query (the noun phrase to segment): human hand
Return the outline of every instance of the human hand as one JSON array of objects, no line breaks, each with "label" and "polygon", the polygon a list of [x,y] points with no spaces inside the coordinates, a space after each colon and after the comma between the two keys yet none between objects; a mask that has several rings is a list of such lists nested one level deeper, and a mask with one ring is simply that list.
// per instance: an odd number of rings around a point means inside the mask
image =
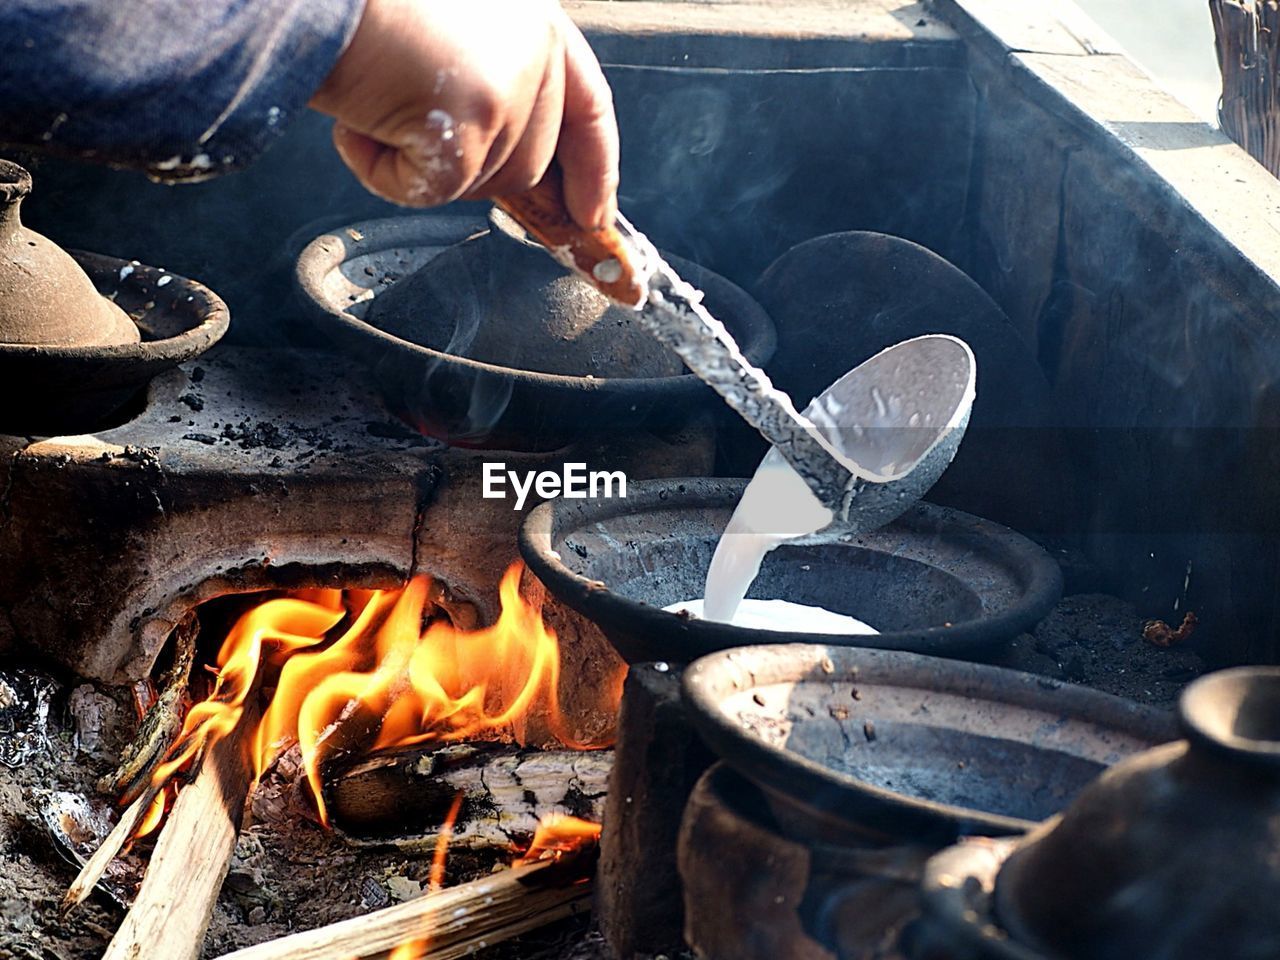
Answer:
[{"label": "human hand", "polygon": [[315,108],[335,117],[334,142],[341,157],[368,190],[400,204],[422,206],[523,192],[539,182],[554,158],[563,170],[566,206],[576,222],[588,229],[611,225],[616,209],[618,138],[610,91],[589,45],[555,0],[369,0],[351,43],[310,103]]}]

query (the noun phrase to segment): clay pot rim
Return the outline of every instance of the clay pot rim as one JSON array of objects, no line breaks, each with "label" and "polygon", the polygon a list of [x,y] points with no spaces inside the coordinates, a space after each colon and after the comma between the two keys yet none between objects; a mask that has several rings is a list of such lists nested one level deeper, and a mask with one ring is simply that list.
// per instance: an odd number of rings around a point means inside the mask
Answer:
[{"label": "clay pot rim", "polygon": [[[1247,736],[1236,731],[1241,709],[1250,695],[1261,695],[1280,702],[1280,666],[1244,666],[1212,672],[1196,679],[1183,690],[1178,703],[1178,719],[1188,740],[1193,745],[1246,762],[1280,768],[1280,725],[1269,738]],[[1280,718],[1280,708],[1275,715]]]},{"label": "clay pot rim", "polygon": [[[951,840],[962,835],[1004,836],[1024,834],[1038,827],[1036,821],[907,795],[841,772],[755,736],[720,708],[721,701],[742,688],[733,684],[744,673],[755,686],[813,679],[823,683],[856,667],[859,685],[875,684],[880,676],[904,685],[915,679],[922,690],[990,698],[1006,705],[1042,707],[1051,693],[1053,712],[1128,731],[1155,744],[1174,733],[1166,712],[1089,688],[1000,667],[895,650],[863,649],[845,646],[783,643],[720,651],[697,660],[684,672],[683,691],[695,728],[721,758],[753,782],[773,788],[795,804],[821,792],[839,792],[842,811],[870,828]],[[823,661],[834,664],[834,672],[828,674]],[[947,666],[941,675],[934,669],[939,663]]]},{"label": "clay pot rim", "polygon": [[[13,360],[38,357],[43,360],[93,363],[110,362],[181,362],[205,350],[226,333],[230,323],[229,309],[217,294],[199,282],[168,271],[135,262],[68,248],[67,253],[84,269],[102,296],[102,284],[112,274],[118,277],[123,268],[132,267],[128,277],[130,284],[135,286],[150,281],[153,294],[161,277],[171,277],[169,298],[180,292],[193,299],[183,305],[184,313],[200,317],[199,322],[170,337],[104,346],[50,346],[35,344],[0,344],[0,360]],[[126,312],[130,320],[136,324],[137,320]]]},{"label": "clay pot rim", "polygon": [[[438,220],[442,227],[451,218],[429,214],[363,220],[322,234],[304,247],[296,262],[295,279],[304,305],[314,317],[339,325],[342,329],[391,348],[449,364],[459,370],[501,377],[547,389],[571,390],[573,394],[659,390],[674,401],[683,397],[669,394],[670,390],[691,390],[691,397],[708,389],[696,375],[688,372],[658,377],[614,377],[542,373],[475,360],[407,341],[352,314],[325,294],[323,284],[325,277],[353,257],[352,243],[358,245],[376,236],[378,243],[367,248],[371,251],[423,245],[423,220]],[[674,266],[679,269],[696,268],[740,295],[741,302],[759,313],[747,329],[752,338],[738,341],[743,353],[755,364],[765,363],[776,347],[776,331],[766,312],[745,290],[724,277],[681,258],[671,257]],[[356,231],[364,236],[364,240],[343,239],[339,232]],[[477,218],[464,218],[474,225]],[[514,242],[529,243],[513,237]]]}]

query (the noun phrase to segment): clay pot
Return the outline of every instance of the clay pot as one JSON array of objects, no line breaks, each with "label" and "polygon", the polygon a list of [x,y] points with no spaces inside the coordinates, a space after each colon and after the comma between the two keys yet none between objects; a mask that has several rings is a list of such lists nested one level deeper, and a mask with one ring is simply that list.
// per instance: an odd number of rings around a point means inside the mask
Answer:
[{"label": "clay pot", "polygon": [[[614,437],[641,430],[670,435],[710,413],[728,416],[721,398],[637,327],[631,314],[617,320],[592,290],[585,294],[543,250],[517,238],[478,234],[475,219],[430,213],[357,222],[316,237],[297,258],[295,279],[303,308],[331,343],[363,364],[391,409],[417,430],[456,446],[514,451],[550,451],[587,438]],[[675,257],[668,258],[680,275],[706,294],[707,307],[731,332],[747,358],[766,366],[776,341],[772,321],[749,295],[721,275]],[[532,295],[523,281],[490,269],[490,245],[540,278]]]},{"label": "clay pot", "polygon": [[995,890],[995,918],[1014,941],[1048,955],[1075,960],[1132,960],[1143,957],[1165,960],[1250,960],[1280,956],[1280,677],[1280,667],[1251,667],[1223,671],[1201,678],[1183,691],[1178,714],[1187,739],[1156,748],[1115,766],[1090,786],[1062,816],[1047,822],[1014,851],[1000,871]]},{"label": "clay pot", "polygon": [[140,342],[138,326],[116,305],[99,294],[84,271],[66,252],[43,236],[24,227],[20,219],[21,201],[31,192],[32,178],[28,171],[17,164],[0,159],[0,345],[11,346],[85,347],[108,346]]},{"label": "clay pot", "polygon": [[369,322],[396,336],[455,356],[546,374],[645,377],[670,376],[683,372],[681,361],[637,324],[634,311],[616,307],[585,281],[567,273],[507,215],[495,209],[490,216],[490,229],[441,253],[413,275],[378,297],[369,310]]},{"label": "clay pot", "polygon": [[[866,619],[881,629],[878,635],[840,637],[753,629],[672,614],[663,607],[700,594],[712,553],[748,481],[742,479],[680,478],[629,482],[626,499],[554,499],[530,511],[520,530],[519,548],[530,569],[561,602],[596,623],[627,662],[671,661],[683,664],[719,650],[786,642],[897,649],[959,659],[1000,648],[1042,619],[1062,595],[1058,565],[1042,548],[1013,531],[957,511],[921,503],[882,528],[847,541],[783,545],[765,559],[751,596],[783,597]],[[636,529],[650,534],[637,539]]]}]

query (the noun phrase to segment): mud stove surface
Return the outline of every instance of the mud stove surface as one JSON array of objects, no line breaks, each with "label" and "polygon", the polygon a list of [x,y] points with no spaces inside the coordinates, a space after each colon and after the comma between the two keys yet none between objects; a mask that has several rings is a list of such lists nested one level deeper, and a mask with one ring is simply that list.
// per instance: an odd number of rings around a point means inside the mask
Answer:
[{"label": "mud stove surface", "polygon": [[[902,960],[929,857],[953,838],[799,830],[786,801],[699,737],[671,650],[619,657],[602,628],[517,564],[522,511],[481,495],[485,461],[544,471],[579,462],[640,480],[744,474],[759,461],[757,440],[703,415],[679,425],[637,415],[624,435],[477,452],[447,447],[404,426],[355,357],[279,346],[291,322],[317,347],[316,323],[287,305],[296,241],[338,226],[322,279],[342,315],[397,279],[430,247],[399,217],[366,238],[341,231],[392,212],[361,194],[329,154],[329,128],[309,116],[251,172],[180,192],[50,163],[41,175],[71,200],[44,213],[68,242],[180,267],[227,299],[236,315],[232,340],[155,378],[144,398],[83,435],[0,437],[0,958],[101,957],[123,922],[137,943],[147,918],[123,919],[147,867],[150,905],[198,930],[149,955],[273,957],[464,956],[509,960],[706,956],[718,960]],[[900,338],[947,328],[972,344],[985,371],[973,428],[936,501],[1023,531],[1053,530],[1066,596],[1037,624],[986,656],[1052,700],[1064,681],[1166,708],[1205,666],[1186,641],[1203,615],[1205,648],[1222,660],[1275,657],[1275,542],[1247,525],[1274,522],[1274,470],[1243,424],[1271,423],[1277,373],[1269,331],[1275,282],[1246,252],[1274,249],[1270,232],[1222,210],[1273,190],[1219,149],[1155,150],[1146,130],[1198,131],[1109,48],[1031,9],[969,0],[766,3],[567,2],[605,61],[623,122],[625,209],[657,239],[751,291],[779,330],[770,370],[795,395],[812,395],[853,362]],[[262,702],[280,703],[287,670],[300,708],[322,718],[283,753],[254,739],[261,772],[212,749],[184,789],[149,795],[160,744],[200,745],[178,730],[189,705],[220,689],[241,733]],[[620,568],[645,591],[666,580],[681,547],[642,519],[546,555],[574,572],[588,607],[605,608]],[[400,677],[430,666],[410,695],[416,718],[448,716],[459,741],[383,740],[361,704],[394,702],[385,684],[318,698],[333,684]],[[163,807],[168,821],[108,865],[76,911],[63,912],[64,893],[116,824],[148,824]],[[852,750],[887,746],[895,734],[847,685],[821,721]],[[240,703],[229,695],[239,668],[218,653],[229,636],[273,638]],[[582,412],[580,382],[553,406],[517,403],[512,434]],[[430,651],[483,643],[481,656],[426,665],[412,642],[431,634]],[[161,270],[130,274],[138,305],[153,304]],[[1150,119],[1132,122],[1117,88],[1156,105]],[[536,838],[544,813],[584,833]],[[348,659],[309,672],[307,656],[338,651]],[[517,661],[533,682],[478,668]],[[538,843],[554,856],[500,870]],[[1196,378],[1216,352],[1232,376]],[[286,619],[238,632],[267,608]],[[396,385],[416,386],[417,364],[398,368]],[[469,415],[471,393],[456,388],[449,398]],[[989,7],[1011,38],[982,24]],[[304,654],[276,657],[287,636]]]}]

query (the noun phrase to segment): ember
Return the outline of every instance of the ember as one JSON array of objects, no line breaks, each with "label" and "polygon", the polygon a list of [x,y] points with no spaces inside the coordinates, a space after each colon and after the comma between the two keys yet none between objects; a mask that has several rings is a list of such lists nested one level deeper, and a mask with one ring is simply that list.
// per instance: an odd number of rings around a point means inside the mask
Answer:
[{"label": "ember", "polygon": [[1188,610],[1178,628],[1171,628],[1164,620],[1151,620],[1144,623],[1142,633],[1143,639],[1157,647],[1168,648],[1181,643],[1189,638],[1195,630],[1199,622],[1197,615]]}]

